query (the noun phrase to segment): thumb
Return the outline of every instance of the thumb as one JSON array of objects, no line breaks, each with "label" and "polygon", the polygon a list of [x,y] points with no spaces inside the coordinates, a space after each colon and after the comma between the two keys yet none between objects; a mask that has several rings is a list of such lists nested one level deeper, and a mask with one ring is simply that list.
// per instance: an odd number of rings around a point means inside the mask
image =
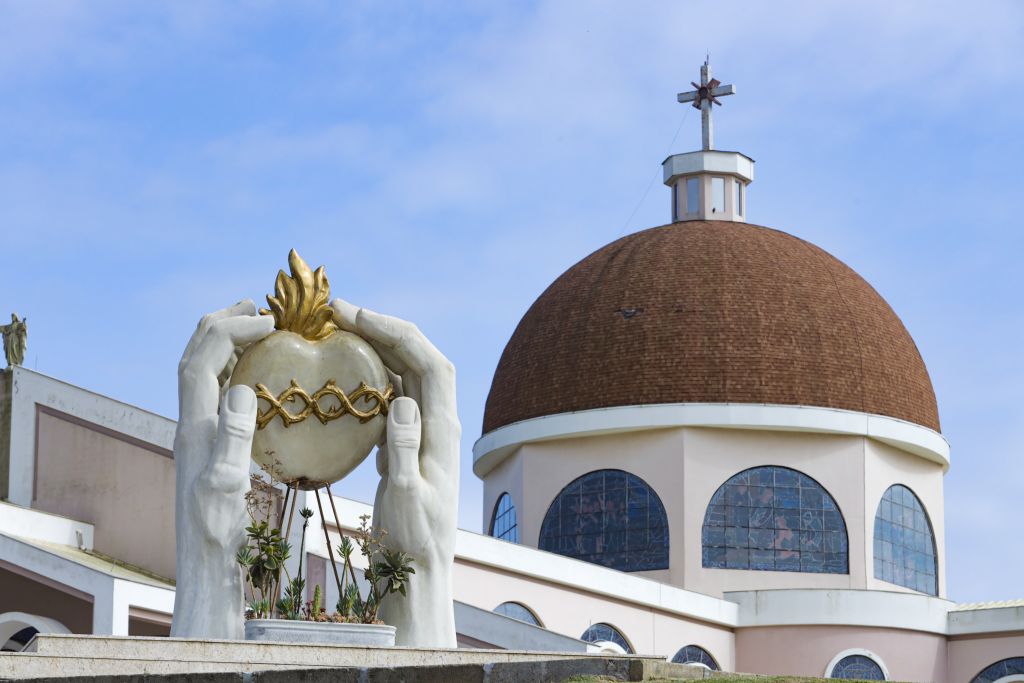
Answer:
[{"label": "thumb", "polygon": [[257,402],[255,394],[249,386],[237,385],[228,390],[223,401],[219,417],[217,437],[211,460],[208,466],[207,475],[213,487],[221,489],[240,488],[249,482],[249,463],[256,420]]},{"label": "thumb", "polygon": [[389,408],[387,427],[387,454],[389,482],[399,488],[411,488],[420,480],[419,455],[422,428],[419,407],[413,399],[406,397],[399,397],[394,400]]}]

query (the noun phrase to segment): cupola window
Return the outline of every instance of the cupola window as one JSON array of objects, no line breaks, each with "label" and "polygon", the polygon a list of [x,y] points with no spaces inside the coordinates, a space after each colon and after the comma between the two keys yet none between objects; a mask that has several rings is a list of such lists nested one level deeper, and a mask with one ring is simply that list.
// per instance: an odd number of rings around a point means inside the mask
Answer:
[{"label": "cupola window", "polygon": [[888,488],[883,495],[876,514],[874,529],[874,578],[932,595],[937,595],[937,556],[934,536],[930,522],[922,504],[915,494],[907,487],[898,484]]},{"label": "cupola window", "polygon": [[503,492],[496,505],[492,518],[490,535],[498,539],[515,543],[519,543],[519,538],[515,507],[509,494]]},{"label": "cupola window", "polygon": [[686,213],[690,214],[699,212],[699,178],[688,178],[686,181]]},{"label": "cupola window", "polygon": [[712,208],[712,213],[717,214],[725,213],[725,179],[721,177],[711,177],[711,184]]},{"label": "cupola window", "polygon": [[538,544],[540,549],[626,572],[665,569],[669,568],[669,529],[664,505],[651,487],[639,477],[620,470],[598,470],[579,477],[562,490],[551,504],[543,520]]},{"label": "cupola window", "polygon": [[706,568],[848,574],[848,538],[844,520],[832,496],[817,482],[798,471],[778,466],[767,466],[746,470],[730,478],[715,492],[707,509],[702,530],[702,566]]}]

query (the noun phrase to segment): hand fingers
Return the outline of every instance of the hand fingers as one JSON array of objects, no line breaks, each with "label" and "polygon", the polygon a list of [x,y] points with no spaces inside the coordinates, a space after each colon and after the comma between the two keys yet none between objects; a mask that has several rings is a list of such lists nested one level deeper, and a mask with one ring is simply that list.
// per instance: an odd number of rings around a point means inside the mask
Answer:
[{"label": "hand fingers", "polygon": [[334,312],[333,318],[335,323],[343,330],[350,332],[357,332],[356,317],[358,311],[357,307],[339,298],[337,298],[329,303]]},{"label": "hand fingers", "polygon": [[387,444],[385,455],[387,462],[387,473],[389,486],[393,486],[399,489],[407,489],[417,485],[421,478],[419,458],[421,435],[421,421],[419,409],[415,401],[407,397],[401,397],[394,400],[388,412],[387,433]]},{"label": "hand fingers", "polygon": [[[402,375],[404,396],[414,397],[422,413],[420,417],[420,438],[423,444],[421,476],[431,482],[447,482],[457,475],[459,454],[458,445],[461,431],[456,410],[456,383],[454,366],[422,333],[415,325],[397,318],[386,316],[337,300],[334,302],[336,317],[342,319],[342,326],[354,331],[372,344],[390,369]],[[389,468],[399,461],[389,453],[386,458]]]},{"label": "hand fingers", "polygon": [[254,302],[250,299],[245,299],[233,305],[206,315],[201,318],[183,353],[179,368],[187,365],[192,354],[202,341],[212,324],[218,320],[223,318],[243,315],[252,316],[256,314],[256,308]]},{"label": "hand fingers", "polygon": [[256,419],[256,396],[250,387],[240,385],[231,388],[227,394],[219,416],[217,436],[211,456],[190,492],[195,500],[191,508],[209,540],[222,547],[229,546],[234,535],[238,533],[239,519],[245,508],[244,493],[249,487],[249,460]]},{"label": "hand fingers", "polygon": [[417,374],[408,371],[402,378],[402,385],[403,391],[402,395],[413,399],[418,405],[422,404],[421,380]]},{"label": "hand fingers", "polygon": [[181,398],[180,412],[182,420],[198,419],[216,415],[219,396],[218,376],[229,362],[236,346],[245,346],[265,337],[274,329],[274,319],[269,316],[253,316],[243,315],[216,320],[210,326],[203,340],[192,354],[188,362],[179,373],[180,394]]},{"label": "hand fingers", "polygon": [[[359,334],[374,344],[375,348],[379,346],[392,350],[394,357],[419,374],[426,374],[439,359],[446,361],[437,349],[426,338],[415,325],[395,317],[383,315],[364,308],[358,308],[340,299],[335,299],[331,304],[335,312],[335,320],[339,327]],[[393,367],[398,373],[403,370]]]},{"label": "hand fingers", "polygon": [[369,337],[359,329],[357,319],[359,308],[337,297],[330,304],[334,312],[333,320],[342,330],[356,334],[368,341],[384,362],[388,368],[399,374],[406,372],[407,364],[395,354],[389,346],[376,339]]},{"label": "hand fingers", "polygon": [[252,389],[244,385],[236,385],[227,392],[219,416],[217,437],[211,460],[208,466],[229,481],[224,481],[226,485],[237,481],[246,482],[249,477],[249,462],[255,429],[257,410],[257,399]]},{"label": "hand fingers", "polygon": [[404,392],[404,385],[402,376],[393,371],[389,367],[384,367],[387,373],[390,381],[394,389],[394,396],[402,396],[406,395]]}]

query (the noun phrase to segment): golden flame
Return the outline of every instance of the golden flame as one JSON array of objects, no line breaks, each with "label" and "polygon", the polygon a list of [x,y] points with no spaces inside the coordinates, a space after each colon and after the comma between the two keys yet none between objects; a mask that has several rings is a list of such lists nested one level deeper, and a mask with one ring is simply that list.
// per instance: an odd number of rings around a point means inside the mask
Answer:
[{"label": "golden flame", "polygon": [[294,332],[311,341],[318,341],[326,338],[338,329],[333,320],[333,312],[329,305],[330,289],[323,265],[313,271],[293,248],[288,257],[291,274],[290,278],[282,269],[278,273],[275,285],[275,296],[268,295],[266,299],[271,309],[260,309],[262,315],[273,315],[276,329]]}]

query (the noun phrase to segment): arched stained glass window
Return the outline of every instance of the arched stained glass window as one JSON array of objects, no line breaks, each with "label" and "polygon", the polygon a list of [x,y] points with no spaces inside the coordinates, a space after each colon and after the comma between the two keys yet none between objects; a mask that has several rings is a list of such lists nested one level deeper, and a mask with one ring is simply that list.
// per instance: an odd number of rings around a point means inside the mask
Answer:
[{"label": "arched stained glass window", "polygon": [[980,672],[972,679],[971,683],[993,683],[1000,679],[1012,676],[1024,676],[1024,656],[1020,656],[1002,660],[990,665]]},{"label": "arched stained glass window", "polygon": [[639,477],[620,470],[599,470],[579,477],[562,490],[551,504],[542,523],[539,545],[540,549],[627,572],[634,571],[665,569],[669,568],[669,530],[664,506],[655,492]]},{"label": "arched stained glass window", "polygon": [[702,530],[702,566],[710,568],[765,570],[843,574],[848,572],[848,539],[844,520],[832,496],[817,482],[798,471],[777,466],[751,468],[733,476],[715,492],[707,509]]},{"label": "arched stained glass window", "polygon": [[828,678],[835,679],[872,680],[886,680],[884,673],[880,665],[873,659],[865,655],[853,654],[844,657],[834,665]]},{"label": "arched stained glass window", "polygon": [[591,625],[581,636],[580,639],[587,642],[594,643],[605,641],[614,643],[619,646],[628,654],[634,654],[634,651],[622,633],[612,626],[605,623],[599,623]]},{"label": "arched stained glass window", "polygon": [[527,623],[538,626],[542,625],[538,618],[530,609],[518,602],[504,602],[496,607],[493,611],[499,614]]},{"label": "arched stained glass window", "polygon": [[876,514],[874,528],[874,577],[879,579],[931,595],[937,595],[937,556],[933,531],[926,512],[916,495],[907,487],[898,484],[888,488],[883,495]]},{"label": "arched stained glass window", "polygon": [[492,516],[490,535],[496,538],[514,543],[519,543],[519,535],[515,507],[509,494],[505,492],[500,496]]},{"label": "arched stained glass window", "polygon": [[675,663],[689,663],[702,664],[712,670],[719,670],[719,666],[713,657],[706,650],[699,646],[695,645],[687,645],[679,650],[672,659],[671,661]]}]

